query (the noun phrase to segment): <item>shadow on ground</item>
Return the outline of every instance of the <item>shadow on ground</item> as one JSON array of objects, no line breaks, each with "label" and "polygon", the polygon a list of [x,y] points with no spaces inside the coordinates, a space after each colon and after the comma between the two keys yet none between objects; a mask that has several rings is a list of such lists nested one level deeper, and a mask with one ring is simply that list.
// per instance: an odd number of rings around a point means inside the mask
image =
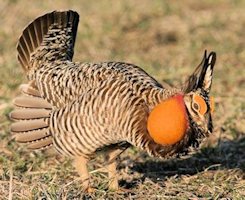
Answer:
[{"label": "shadow on ground", "polygon": [[[148,161],[136,161],[130,169],[134,172],[137,172],[143,175],[140,181],[144,181],[146,177],[150,179],[154,182],[164,181],[167,178],[174,176],[178,177],[182,175],[193,175],[204,171],[211,170],[233,169],[237,168],[245,172],[245,137],[236,140],[228,141],[222,141],[215,147],[205,147],[199,152],[190,156],[187,158],[166,160],[164,161],[156,161],[152,160]],[[129,183],[122,180],[120,184],[127,188],[134,188],[139,180],[134,180]]]}]

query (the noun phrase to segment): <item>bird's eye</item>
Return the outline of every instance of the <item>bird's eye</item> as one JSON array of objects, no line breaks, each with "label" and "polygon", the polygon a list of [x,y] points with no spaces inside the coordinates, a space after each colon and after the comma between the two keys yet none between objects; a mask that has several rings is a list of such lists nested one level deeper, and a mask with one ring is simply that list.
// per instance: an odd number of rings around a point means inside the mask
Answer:
[{"label": "bird's eye", "polygon": [[197,111],[199,111],[199,105],[198,104],[194,102],[193,104],[193,108]]},{"label": "bird's eye", "polygon": [[205,101],[202,97],[198,95],[194,95],[193,98],[193,108],[201,114],[201,115],[205,115],[205,114],[207,111],[207,105]]}]

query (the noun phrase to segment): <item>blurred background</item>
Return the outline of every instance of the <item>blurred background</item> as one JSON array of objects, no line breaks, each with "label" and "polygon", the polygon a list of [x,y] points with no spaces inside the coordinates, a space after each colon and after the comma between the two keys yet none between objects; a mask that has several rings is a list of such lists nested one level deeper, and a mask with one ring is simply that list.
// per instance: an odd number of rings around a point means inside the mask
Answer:
[{"label": "blurred background", "polygon": [[[141,67],[160,82],[164,81],[175,86],[181,85],[201,61],[205,49],[217,52],[217,63],[215,68],[212,94],[215,98],[214,133],[204,144],[200,151],[186,158],[177,160],[161,161],[150,158],[135,149],[130,149],[121,156],[119,167],[119,171],[121,178],[121,186],[132,191],[124,193],[106,192],[106,180],[103,174],[94,173],[93,183],[98,189],[92,197],[97,198],[133,198],[137,199],[152,198],[198,198],[217,199],[223,197],[239,199],[245,196],[245,183],[244,179],[245,163],[245,48],[245,0],[235,0],[197,1],[193,0],[181,1],[144,0],[92,1],[80,0],[54,1],[0,0],[0,199],[6,199],[10,194],[13,198],[28,199],[42,197],[48,199],[71,198],[81,198],[83,195],[69,160],[51,159],[40,153],[30,153],[12,141],[8,128],[10,123],[7,116],[12,108],[11,101],[19,92],[18,88],[20,84],[25,82],[26,78],[16,58],[16,44],[21,33],[25,26],[37,17],[49,11],[72,9],[77,11],[80,15],[80,21],[75,48],[74,61],[122,61],[136,64]],[[91,163],[91,168],[100,166],[102,158]]]}]

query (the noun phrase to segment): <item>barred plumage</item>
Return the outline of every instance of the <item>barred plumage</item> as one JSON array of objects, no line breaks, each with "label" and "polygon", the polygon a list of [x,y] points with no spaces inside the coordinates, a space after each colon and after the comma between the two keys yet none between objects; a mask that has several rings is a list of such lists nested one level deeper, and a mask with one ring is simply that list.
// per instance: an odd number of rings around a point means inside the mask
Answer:
[{"label": "barred plumage", "polygon": [[[18,121],[11,126],[11,130],[15,135],[17,141],[27,144],[29,149],[40,149],[47,148],[53,145],[57,151],[64,155],[71,157],[75,160],[75,165],[83,180],[84,187],[88,188],[89,184],[86,164],[89,158],[97,151],[109,145],[126,148],[130,144],[148,152],[150,155],[165,158],[185,152],[191,146],[196,147],[202,138],[209,135],[212,131],[212,124],[209,94],[212,78],[212,74],[216,56],[213,52],[207,56],[205,51],[204,59],[187,82],[183,88],[165,88],[143,70],[135,65],[119,62],[85,63],[72,63],[73,50],[75,42],[79,15],[73,11],[54,11],[36,19],[24,30],[17,47],[19,60],[26,73],[30,83],[22,87],[23,97],[18,97],[14,103],[19,108],[11,113],[11,117]],[[108,168],[110,178],[115,172],[115,163],[111,162]],[[111,188],[118,188],[116,179],[111,183]],[[109,153],[110,159],[117,152],[112,149]],[[170,109],[171,105],[176,112]]]}]

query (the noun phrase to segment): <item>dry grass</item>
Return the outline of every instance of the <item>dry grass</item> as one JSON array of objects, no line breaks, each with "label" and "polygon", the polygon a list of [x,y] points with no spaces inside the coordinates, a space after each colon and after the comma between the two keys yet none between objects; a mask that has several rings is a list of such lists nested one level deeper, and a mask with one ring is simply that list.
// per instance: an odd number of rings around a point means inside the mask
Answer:
[{"label": "dry grass", "polygon": [[[215,132],[206,142],[200,151],[185,158],[162,161],[151,158],[135,149],[129,149],[120,157],[119,172],[121,179],[120,185],[131,191],[119,193],[106,190],[107,179],[104,173],[93,173],[93,185],[99,188],[91,195],[92,199],[216,199],[224,198],[243,199],[245,195],[245,136],[245,52],[244,48],[245,16],[245,3],[241,0],[234,0],[201,1],[189,0],[184,2],[153,0],[131,1],[127,0],[115,1],[104,0],[100,1],[47,1],[8,0],[0,2],[0,95],[0,199],[86,199],[79,186],[78,176],[72,167],[69,160],[46,155],[41,153],[30,153],[12,141],[8,128],[10,123],[7,116],[11,108],[11,99],[18,94],[18,87],[25,79],[22,71],[15,58],[16,54],[15,46],[23,27],[37,16],[51,10],[58,9],[76,9],[81,16],[75,54],[75,60],[86,61],[96,61],[115,60],[131,62],[141,66],[160,81],[166,80],[168,83],[178,85],[188,76],[201,59],[204,49],[215,50],[218,56],[212,92],[216,99],[215,126]],[[104,158],[100,157],[91,163],[91,170],[101,166]]]}]

